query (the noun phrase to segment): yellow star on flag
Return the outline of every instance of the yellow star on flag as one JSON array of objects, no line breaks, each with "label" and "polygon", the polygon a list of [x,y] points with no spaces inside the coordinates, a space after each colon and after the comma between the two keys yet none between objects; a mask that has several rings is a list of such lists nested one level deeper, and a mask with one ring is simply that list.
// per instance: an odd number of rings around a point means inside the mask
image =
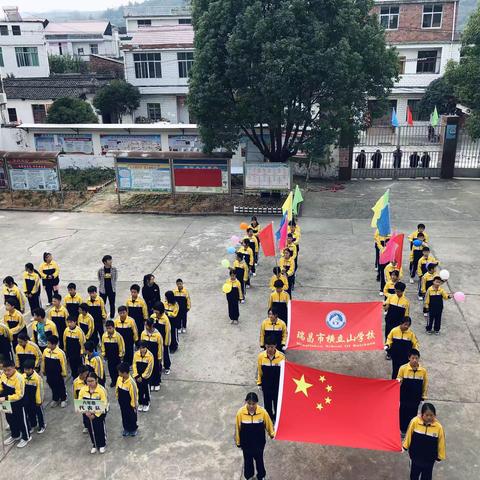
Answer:
[{"label": "yellow star on flag", "polygon": [[297,393],[302,392],[305,396],[308,397],[308,388],[312,387],[313,384],[310,384],[305,381],[305,378],[303,374],[300,379],[293,379],[297,386],[295,392],[293,393]]},{"label": "yellow star on flag", "polygon": [[322,410],[323,409],[323,405],[321,403],[317,403],[316,407],[318,410]]},{"label": "yellow star on flag", "polygon": [[327,397],[325,399],[325,403],[327,404],[331,404],[331,400],[332,402],[331,398]]},{"label": "yellow star on flag", "polygon": [[319,377],[320,382],[324,383],[326,380],[325,375],[324,377],[323,375]]},{"label": "yellow star on flag", "polygon": [[333,387],[329,385],[328,384],[326,388],[327,392],[331,392],[333,388]]}]

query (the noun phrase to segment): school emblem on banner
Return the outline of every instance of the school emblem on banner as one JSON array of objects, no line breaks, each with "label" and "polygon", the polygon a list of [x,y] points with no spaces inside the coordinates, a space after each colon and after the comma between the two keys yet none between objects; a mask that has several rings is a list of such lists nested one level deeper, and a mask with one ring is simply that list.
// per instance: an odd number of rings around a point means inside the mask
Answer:
[{"label": "school emblem on banner", "polygon": [[333,330],[340,330],[346,326],[347,322],[347,320],[345,315],[342,311],[336,310],[332,310],[334,311],[329,312],[326,317],[326,323],[329,328]]}]

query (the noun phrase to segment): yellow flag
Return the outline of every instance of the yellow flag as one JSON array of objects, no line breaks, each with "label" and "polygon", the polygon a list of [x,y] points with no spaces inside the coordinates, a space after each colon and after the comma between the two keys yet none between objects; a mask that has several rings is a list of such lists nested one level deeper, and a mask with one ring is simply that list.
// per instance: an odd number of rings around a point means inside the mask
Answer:
[{"label": "yellow flag", "polygon": [[291,221],[293,216],[293,194],[294,193],[290,192],[287,198],[282,206],[282,213],[285,214],[285,212],[288,212],[288,220]]}]

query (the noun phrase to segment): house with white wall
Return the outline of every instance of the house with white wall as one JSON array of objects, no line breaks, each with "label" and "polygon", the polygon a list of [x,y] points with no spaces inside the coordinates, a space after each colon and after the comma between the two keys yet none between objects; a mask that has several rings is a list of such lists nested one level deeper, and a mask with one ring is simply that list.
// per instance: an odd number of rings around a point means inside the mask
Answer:
[{"label": "house with white wall", "polygon": [[45,36],[47,44],[48,53],[52,55],[68,55],[77,57],[88,62],[90,54],[101,55],[107,57],[119,58],[120,53],[118,28],[114,26],[108,21],[76,21],[74,22],[50,22],[45,29]]},{"label": "house with white wall", "polygon": [[122,42],[125,70],[125,79],[133,85],[139,88],[141,95],[141,105],[134,114],[132,121],[142,121],[157,122],[165,120],[174,123],[190,123],[189,113],[186,104],[186,97],[188,90],[188,76],[193,63],[193,48],[194,32],[192,26],[187,24],[174,24],[154,27],[145,27],[133,32],[128,40]]},{"label": "house with white wall", "polygon": [[0,74],[4,79],[6,76],[23,77],[47,77],[50,73],[46,43],[45,38],[45,29],[48,25],[48,20],[44,19],[28,18],[22,18],[17,7],[3,7],[3,16],[0,12]]}]

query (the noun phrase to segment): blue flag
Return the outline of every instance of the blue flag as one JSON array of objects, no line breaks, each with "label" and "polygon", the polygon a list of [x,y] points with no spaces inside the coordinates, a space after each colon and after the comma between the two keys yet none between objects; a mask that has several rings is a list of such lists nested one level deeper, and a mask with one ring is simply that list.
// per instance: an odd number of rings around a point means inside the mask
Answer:
[{"label": "blue flag", "polygon": [[286,211],[281,220],[279,228],[275,233],[275,237],[277,242],[279,242],[281,237],[281,231],[284,224],[287,220],[288,214]]},{"label": "blue flag", "polygon": [[391,123],[393,127],[399,127],[398,119],[396,113],[395,108],[392,108],[392,112]]},{"label": "blue flag", "polygon": [[387,204],[382,210],[378,219],[377,224],[377,228],[380,236],[386,236],[391,234],[390,218],[389,205]]}]

